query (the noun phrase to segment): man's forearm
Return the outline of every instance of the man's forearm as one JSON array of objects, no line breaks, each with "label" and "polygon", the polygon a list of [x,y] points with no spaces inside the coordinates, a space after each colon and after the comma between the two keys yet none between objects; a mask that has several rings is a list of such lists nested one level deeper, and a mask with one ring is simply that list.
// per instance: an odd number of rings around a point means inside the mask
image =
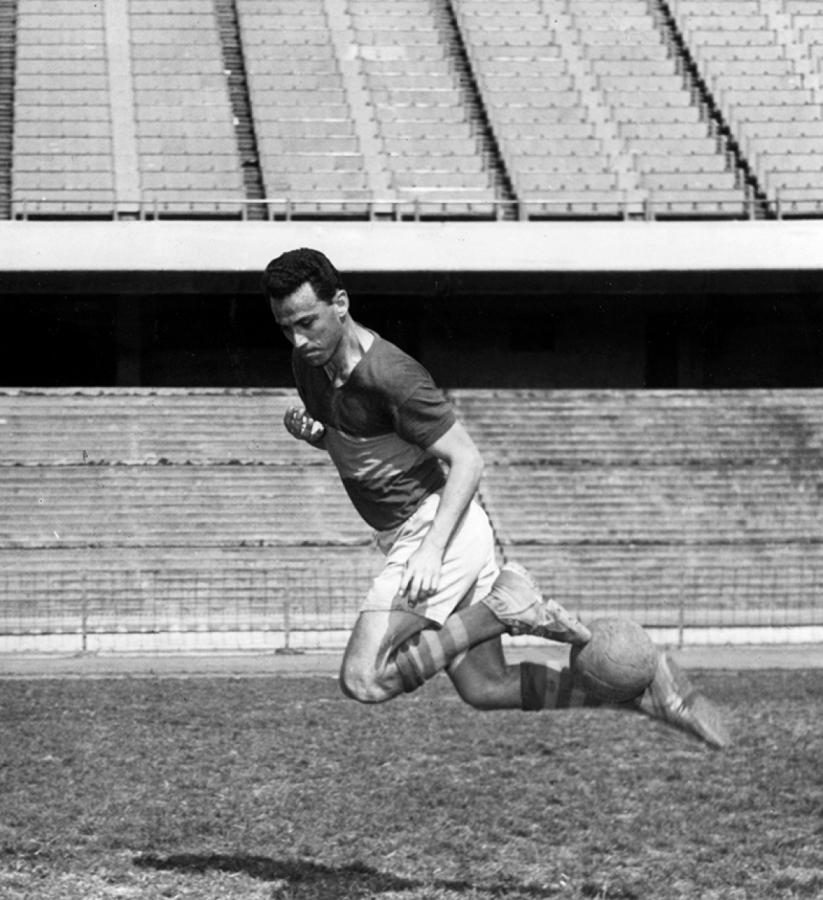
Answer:
[{"label": "man's forearm", "polygon": [[482,460],[479,455],[471,455],[470,457],[456,461],[450,468],[437,511],[424,542],[430,546],[444,551],[455,529],[478,488],[483,469]]}]

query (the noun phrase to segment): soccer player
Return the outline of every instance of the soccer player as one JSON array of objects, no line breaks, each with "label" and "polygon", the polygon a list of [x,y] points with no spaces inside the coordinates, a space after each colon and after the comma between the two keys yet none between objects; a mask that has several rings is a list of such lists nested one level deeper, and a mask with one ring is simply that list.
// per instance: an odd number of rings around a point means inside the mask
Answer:
[{"label": "soccer player", "polygon": [[[483,468],[480,452],[427,371],[404,352],[352,318],[348,296],[337,270],[322,252],[305,248],[288,251],[267,264],[262,283],[276,322],[293,347],[293,372],[303,408],[289,408],[283,424],[292,435],[329,454],[357,511],[375,532],[386,563],[372,584],[349,639],[342,662],[340,681],[344,694],[363,703],[381,702],[414,689],[444,670],[462,699],[476,708],[538,710],[598,704],[579,687],[568,667],[559,670],[533,661],[509,666],[503,653],[502,634],[529,634],[574,645],[588,642],[590,631],[556,601],[545,599],[525,569],[513,562],[498,568],[491,525],[476,496]],[[718,710],[693,687],[667,655],[660,653],[656,677],[643,695],[627,705],[689,732],[718,748],[729,740]]]}]

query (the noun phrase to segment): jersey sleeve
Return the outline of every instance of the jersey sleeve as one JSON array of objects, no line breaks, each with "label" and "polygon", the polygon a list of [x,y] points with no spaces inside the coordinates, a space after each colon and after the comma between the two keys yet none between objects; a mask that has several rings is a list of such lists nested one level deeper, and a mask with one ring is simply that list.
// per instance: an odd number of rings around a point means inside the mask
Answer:
[{"label": "jersey sleeve", "polygon": [[456,421],[456,416],[450,402],[423,369],[411,391],[393,410],[394,425],[398,435],[408,442],[427,449],[448,431]]}]

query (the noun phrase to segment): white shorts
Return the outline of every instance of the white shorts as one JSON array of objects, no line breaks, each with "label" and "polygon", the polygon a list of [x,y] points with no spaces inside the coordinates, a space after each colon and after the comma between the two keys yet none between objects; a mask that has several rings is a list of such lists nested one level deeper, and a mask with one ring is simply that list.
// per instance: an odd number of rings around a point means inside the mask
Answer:
[{"label": "white shorts", "polygon": [[410,608],[405,598],[397,596],[406,561],[419,546],[430,528],[440,500],[439,494],[431,494],[400,528],[377,534],[377,545],[386,556],[385,566],[373,582],[363,606],[362,610],[379,610],[398,609],[409,610],[442,625],[465,598],[468,604],[477,602],[488,594],[499,572],[492,529],[486,513],[476,500],[471,501],[446,550],[437,594]]}]

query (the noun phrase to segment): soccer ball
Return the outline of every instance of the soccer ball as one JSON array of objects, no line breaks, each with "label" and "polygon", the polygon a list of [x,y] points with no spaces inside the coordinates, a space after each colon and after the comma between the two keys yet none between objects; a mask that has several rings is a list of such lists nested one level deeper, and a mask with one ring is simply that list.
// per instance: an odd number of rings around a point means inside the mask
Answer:
[{"label": "soccer ball", "polygon": [[570,665],[585,689],[592,695],[602,701],[619,703],[629,700],[643,692],[651,682],[655,674],[658,656],[656,648],[648,635],[641,626],[629,620],[617,618],[599,618],[588,624],[592,635],[590,641],[581,647],[574,647],[571,652]]}]

